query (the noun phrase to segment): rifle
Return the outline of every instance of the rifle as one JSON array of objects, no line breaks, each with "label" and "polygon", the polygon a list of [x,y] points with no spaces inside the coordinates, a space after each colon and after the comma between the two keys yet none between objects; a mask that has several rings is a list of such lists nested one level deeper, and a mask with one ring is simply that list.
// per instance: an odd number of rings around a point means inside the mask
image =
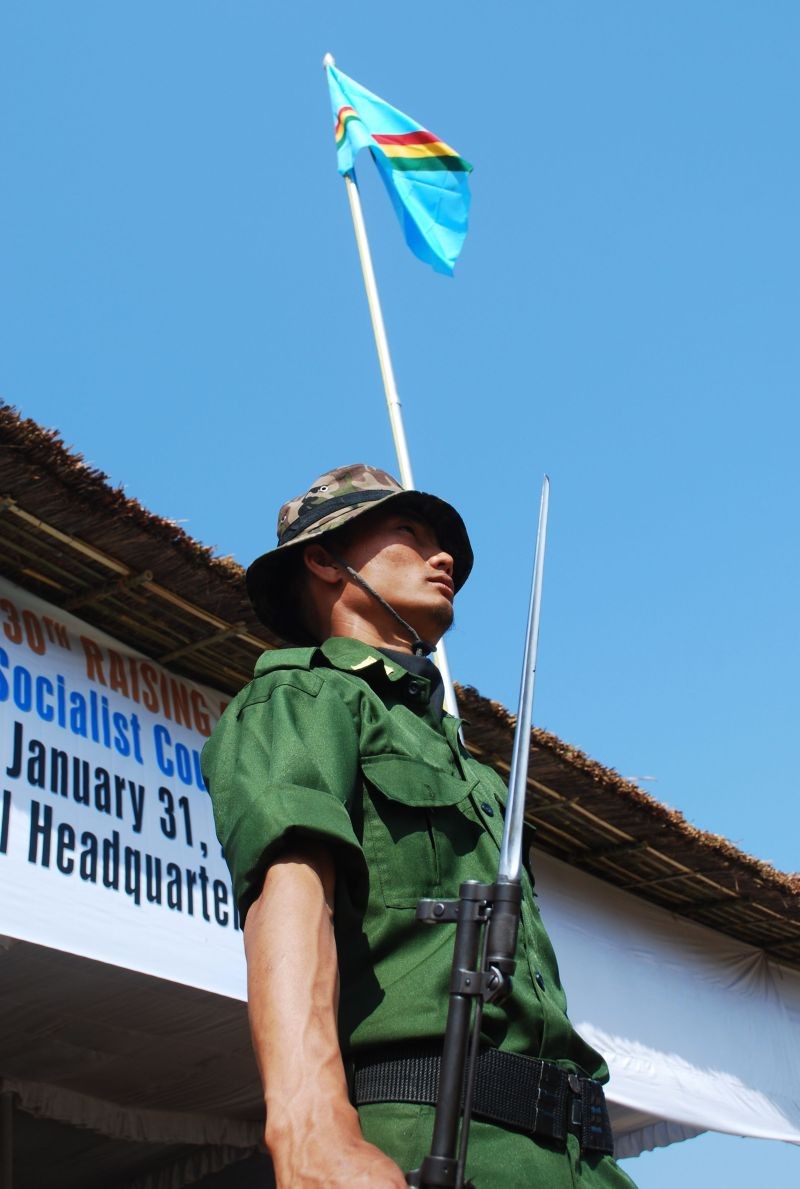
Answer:
[{"label": "rifle", "polygon": [[484,1003],[500,1003],[510,995],[516,963],[516,949],[520,915],[523,823],[530,750],[530,740],[549,497],[549,479],[545,475],[542,487],[530,602],[523,659],[520,694],[509,781],[509,790],[497,877],[491,885],[469,879],[460,885],[458,901],[420,899],[415,916],[424,924],[456,923],[448,1010],[431,1147],[419,1168],[407,1173],[406,1182],[417,1189],[474,1189],[464,1178]]}]

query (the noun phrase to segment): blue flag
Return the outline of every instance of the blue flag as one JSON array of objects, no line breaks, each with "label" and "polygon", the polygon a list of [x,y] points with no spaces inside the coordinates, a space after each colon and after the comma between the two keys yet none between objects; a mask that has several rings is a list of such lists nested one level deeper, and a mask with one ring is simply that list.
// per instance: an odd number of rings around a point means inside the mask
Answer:
[{"label": "blue flag", "polygon": [[473,168],[449,146],[406,115],[373,94],[333,66],[328,66],[327,71],[335,123],[338,169],[342,175],[354,173],[355,157],[362,148],[368,148],[383,180],[402,227],[407,244],[415,255],[441,273],[451,275],[466,236],[470,201],[468,174]]}]

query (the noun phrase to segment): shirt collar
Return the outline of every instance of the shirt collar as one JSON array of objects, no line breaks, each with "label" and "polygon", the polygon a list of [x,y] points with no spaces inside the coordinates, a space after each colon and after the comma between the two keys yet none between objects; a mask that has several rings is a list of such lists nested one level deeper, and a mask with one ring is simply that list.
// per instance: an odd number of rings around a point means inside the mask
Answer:
[{"label": "shirt collar", "polygon": [[[461,719],[429,710],[430,682],[425,676],[413,674],[374,647],[349,637],[331,637],[316,649],[310,650],[309,667],[313,667],[313,657],[322,656],[327,664],[341,671],[355,673],[372,685],[387,679],[396,687],[396,697],[408,704],[415,703],[436,731],[443,730],[461,772],[465,776],[459,732]],[[414,682],[418,688],[413,696],[409,687]]]},{"label": "shirt collar", "polygon": [[331,666],[340,670],[354,672],[367,678],[373,678],[379,673],[393,683],[406,679],[410,676],[403,667],[383,655],[380,650],[349,637],[331,637],[320,646],[319,650]]}]

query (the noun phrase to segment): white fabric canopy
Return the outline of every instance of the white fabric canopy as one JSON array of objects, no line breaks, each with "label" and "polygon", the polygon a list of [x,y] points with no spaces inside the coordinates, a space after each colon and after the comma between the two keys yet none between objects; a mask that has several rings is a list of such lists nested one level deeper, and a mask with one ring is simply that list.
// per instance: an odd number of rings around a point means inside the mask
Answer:
[{"label": "white fabric canopy", "polygon": [[579,1032],[605,1055],[612,1075],[608,1091],[619,1156],[628,1156],[709,1130],[800,1143],[800,973],[769,960],[763,952],[671,913],[536,851],[534,862],[544,920],[554,942],[571,1016]]}]

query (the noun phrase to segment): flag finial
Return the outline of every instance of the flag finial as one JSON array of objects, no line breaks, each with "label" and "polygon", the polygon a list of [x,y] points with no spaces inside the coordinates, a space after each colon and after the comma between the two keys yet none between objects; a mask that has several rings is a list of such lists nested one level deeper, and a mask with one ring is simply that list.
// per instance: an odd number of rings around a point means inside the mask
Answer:
[{"label": "flag finial", "polygon": [[324,56],[322,62],[323,68],[326,69],[331,66],[335,66],[335,60],[332,54],[328,52]]}]

